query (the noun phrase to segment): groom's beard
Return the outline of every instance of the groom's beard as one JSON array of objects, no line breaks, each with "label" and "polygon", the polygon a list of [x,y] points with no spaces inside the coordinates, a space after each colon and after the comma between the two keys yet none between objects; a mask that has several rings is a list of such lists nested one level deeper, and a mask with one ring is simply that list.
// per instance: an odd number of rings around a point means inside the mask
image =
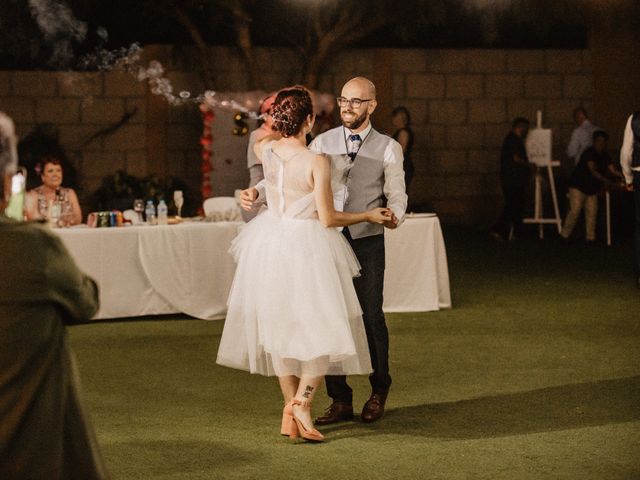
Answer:
[{"label": "groom's beard", "polygon": [[[368,112],[366,109],[361,115],[357,116],[353,110],[346,110],[341,112],[341,117],[343,125],[350,130],[354,130],[360,127],[368,118]],[[349,119],[345,118],[345,114],[349,116]]]}]

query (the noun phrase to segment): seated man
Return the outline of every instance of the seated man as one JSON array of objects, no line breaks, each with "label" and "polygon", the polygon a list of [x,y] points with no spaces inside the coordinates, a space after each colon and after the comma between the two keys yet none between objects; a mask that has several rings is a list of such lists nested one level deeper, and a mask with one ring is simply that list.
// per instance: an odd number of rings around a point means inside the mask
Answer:
[{"label": "seated man", "polygon": [[569,192],[570,210],[562,227],[561,236],[567,241],[571,235],[583,208],[585,212],[586,242],[595,242],[595,234],[598,204],[597,195],[604,186],[616,184],[607,176],[622,177],[622,174],[616,169],[607,151],[608,134],[601,129],[593,133],[593,145],[585,150],[580,159],[569,180]]},{"label": "seated man", "polygon": [[10,119],[0,112],[0,244],[0,385],[0,479],[90,480],[107,478],[95,438],[80,397],[78,375],[66,336],[65,325],[90,318],[98,310],[98,294],[95,282],[80,272],[59,239],[42,224],[17,222],[3,215],[10,193],[11,177],[17,166],[13,125]]}]

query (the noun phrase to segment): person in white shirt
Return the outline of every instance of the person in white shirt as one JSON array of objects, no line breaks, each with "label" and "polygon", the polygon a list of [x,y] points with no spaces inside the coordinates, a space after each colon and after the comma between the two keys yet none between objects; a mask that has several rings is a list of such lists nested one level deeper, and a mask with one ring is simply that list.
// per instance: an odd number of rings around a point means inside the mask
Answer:
[{"label": "person in white shirt", "polygon": [[636,274],[637,287],[640,289],[640,111],[638,111],[628,117],[624,133],[623,144],[620,153],[620,163],[628,190],[632,190],[633,192],[635,211],[635,236],[634,240],[635,248]]},{"label": "person in white shirt", "polygon": [[[362,268],[360,277],[354,278],[354,284],[362,310],[371,356],[373,371],[370,377],[372,392],[361,413],[363,422],[374,422],[382,418],[391,380],[389,373],[388,354],[389,343],[388,332],[382,308],[385,260],[384,237],[384,227],[394,229],[403,221],[407,206],[402,147],[398,142],[374,129],[371,123],[371,117],[377,106],[375,85],[365,77],[357,77],[346,82],[337,100],[343,125],[316,136],[309,149],[330,156],[332,165],[332,187],[336,211],[355,212],[385,206],[392,211],[391,218],[382,225],[358,223],[344,229],[343,233],[351,245]],[[316,425],[326,425],[353,418],[352,391],[344,376],[328,376],[326,378],[327,391],[333,402],[324,414],[316,419]],[[240,198],[244,209],[251,208],[254,202],[263,199],[263,193],[257,188],[244,190]]]},{"label": "person in white shirt", "polygon": [[573,117],[576,127],[573,131],[567,148],[567,156],[577,165],[583,152],[592,145],[593,132],[600,130],[600,128],[591,123],[584,107],[577,107],[573,113]]}]

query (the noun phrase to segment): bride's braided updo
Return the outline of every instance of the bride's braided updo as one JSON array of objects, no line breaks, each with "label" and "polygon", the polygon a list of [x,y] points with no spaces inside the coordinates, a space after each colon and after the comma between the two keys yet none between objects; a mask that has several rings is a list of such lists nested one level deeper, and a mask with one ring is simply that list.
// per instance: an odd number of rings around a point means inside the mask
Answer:
[{"label": "bride's braided updo", "polygon": [[272,126],[272,130],[280,133],[284,137],[297,136],[308,116],[313,114],[313,107],[311,98],[309,92],[303,87],[297,86],[281,90],[277,95],[272,107],[271,116],[273,121]]}]

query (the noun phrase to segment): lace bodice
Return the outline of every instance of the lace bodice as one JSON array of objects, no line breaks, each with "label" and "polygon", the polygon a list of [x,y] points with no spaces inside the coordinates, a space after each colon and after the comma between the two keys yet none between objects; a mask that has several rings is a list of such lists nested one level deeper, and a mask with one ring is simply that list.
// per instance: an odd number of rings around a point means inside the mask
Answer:
[{"label": "lace bodice", "polygon": [[276,215],[285,218],[292,218],[303,219],[318,218],[311,180],[312,163],[316,154],[307,150],[295,154],[287,158],[282,158],[272,150],[271,146],[265,146],[263,158],[263,164],[266,183],[266,191],[267,203],[271,212]]}]

